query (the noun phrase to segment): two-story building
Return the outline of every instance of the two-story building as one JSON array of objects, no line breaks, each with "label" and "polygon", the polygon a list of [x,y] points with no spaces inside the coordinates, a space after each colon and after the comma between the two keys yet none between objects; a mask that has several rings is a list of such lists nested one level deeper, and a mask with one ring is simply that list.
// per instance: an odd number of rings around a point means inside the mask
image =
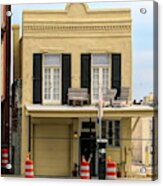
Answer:
[{"label": "two-story building", "polygon": [[[91,167],[92,171],[92,175],[96,175],[98,171],[96,140],[99,136],[98,109],[96,105],[99,100],[99,88],[101,85],[104,90],[115,88],[119,97],[121,91],[121,87],[129,87],[130,91],[129,100],[132,100],[132,22],[130,9],[120,9],[90,10],[86,4],[68,4],[64,10],[26,10],[23,12],[22,29],[22,35],[21,40],[15,41],[15,46],[20,41],[21,49],[21,64],[15,64],[21,73],[22,83],[22,117],[21,150],[21,173],[24,173],[24,164],[27,153],[30,152],[31,157],[34,161],[35,169],[35,175],[50,176],[72,176],[72,172],[74,168],[74,164],[80,164],[81,156],[85,155],[87,160],[92,153]],[[121,176],[130,175],[131,171],[131,128],[132,118],[153,116],[153,108],[143,106],[142,108],[132,106],[130,107],[121,108],[103,107],[103,116],[102,137],[108,138],[107,149],[107,155],[112,156],[112,159],[121,165]],[[74,106],[68,104],[68,88],[87,88],[89,95],[89,103],[82,105]],[[13,27],[15,35],[19,31],[18,27]]]}]

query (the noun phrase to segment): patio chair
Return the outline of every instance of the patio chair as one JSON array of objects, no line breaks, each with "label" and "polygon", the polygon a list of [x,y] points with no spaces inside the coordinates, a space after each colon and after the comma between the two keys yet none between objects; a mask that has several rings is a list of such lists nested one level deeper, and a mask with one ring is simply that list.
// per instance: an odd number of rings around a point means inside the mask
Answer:
[{"label": "patio chair", "polygon": [[112,106],[112,102],[115,98],[117,91],[117,89],[108,89],[108,91],[103,95],[104,105],[105,107]]},{"label": "patio chair", "polygon": [[130,88],[128,87],[122,87],[121,90],[120,97],[117,97],[117,100],[113,100],[112,102],[112,106],[115,107],[123,107],[130,106],[131,105],[131,101],[129,99],[130,92]]}]

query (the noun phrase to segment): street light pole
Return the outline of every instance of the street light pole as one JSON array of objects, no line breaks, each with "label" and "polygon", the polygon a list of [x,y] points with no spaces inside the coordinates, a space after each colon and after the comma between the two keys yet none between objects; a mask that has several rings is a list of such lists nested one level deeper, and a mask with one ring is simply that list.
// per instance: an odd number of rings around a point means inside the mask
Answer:
[{"label": "street light pole", "polygon": [[103,109],[103,95],[102,88],[100,85],[99,92],[99,101],[98,112],[99,128],[99,139],[97,139],[98,147],[98,178],[103,180],[105,179],[106,165],[105,167],[106,151],[106,145],[107,141],[106,139],[102,139],[102,125]]}]

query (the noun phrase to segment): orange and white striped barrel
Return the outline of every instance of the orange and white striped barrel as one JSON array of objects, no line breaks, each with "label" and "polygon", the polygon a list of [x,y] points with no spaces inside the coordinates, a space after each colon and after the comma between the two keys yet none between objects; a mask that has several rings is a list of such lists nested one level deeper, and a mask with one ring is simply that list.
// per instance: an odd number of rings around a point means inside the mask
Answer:
[{"label": "orange and white striped barrel", "polygon": [[88,162],[81,162],[80,171],[80,178],[83,179],[90,179],[90,163]]},{"label": "orange and white striped barrel", "polygon": [[28,178],[33,178],[34,176],[34,168],[33,161],[29,159],[27,159],[25,163],[25,177]]},{"label": "orange and white striped barrel", "polygon": [[117,166],[116,162],[107,162],[106,175],[106,179],[117,179]]},{"label": "orange and white striped barrel", "polygon": [[6,168],[6,166],[9,162],[9,149],[7,148],[2,148],[2,155],[1,160],[2,158],[1,162],[1,166],[4,168]]}]

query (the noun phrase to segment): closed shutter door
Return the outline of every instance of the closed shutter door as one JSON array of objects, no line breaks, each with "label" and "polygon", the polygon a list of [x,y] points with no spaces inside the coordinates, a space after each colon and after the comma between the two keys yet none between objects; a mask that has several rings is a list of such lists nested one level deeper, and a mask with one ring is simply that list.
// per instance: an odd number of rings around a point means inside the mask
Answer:
[{"label": "closed shutter door", "polygon": [[66,104],[67,103],[68,95],[67,97],[68,92],[68,88],[72,87],[71,86],[71,55],[69,54],[63,54],[62,57],[62,104]]},{"label": "closed shutter door", "polygon": [[34,54],[33,57],[33,103],[41,103],[42,101],[42,54]]},{"label": "closed shutter door", "polygon": [[34,126],[34,153],[35,171],[35,175],[50,176],[70,176],[70,134],[69,125],[57,124],[59,125],[53,124],[38,124]]},{"label": "closed shutter door", "polygon": [[117,93],[116,98],[120,96],[121,86],[121,54],[112,54],[112,88],[116,88],[117,89]]},{"label": "closed shutter door", "polygon": [[91,79],[91,55],[89,54],[82,54],[81,57],[81,88],[88,88],[88,92],[90,95],[91,85],[90,87],[91,81],[90,83]]}]

